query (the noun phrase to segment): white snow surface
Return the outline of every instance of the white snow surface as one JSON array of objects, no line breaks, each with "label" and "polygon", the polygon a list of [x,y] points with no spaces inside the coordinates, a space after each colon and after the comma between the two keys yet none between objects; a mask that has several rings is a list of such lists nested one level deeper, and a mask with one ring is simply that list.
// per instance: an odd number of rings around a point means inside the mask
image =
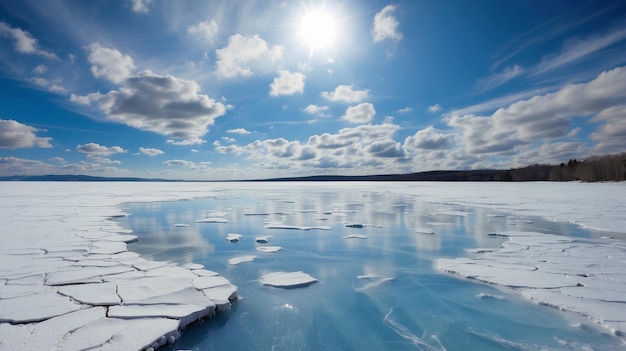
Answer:
[{"label": "white snow surface", "polygon": [[0,237],[0,350],[80,350],[85,349],[138,350],[158,347],[175,340],[186,325],[203,318],[213,316],[216,310],[225,309],[237,296],[236,287],[220,276],[220,289],[208,295],[206,281],[199,289],[194,286],[195,279],[206,279],[190,270],[203,267],[195,264],[185,268],[166,263],[141,259],[137,254],[127,251],[126,243],[138,238],[110,219],[125,215],[120,208],[124,202],[148,202],[187,199],[211,195],[211,190],[189,185],[134,183],[92,183],[0,182],[0,221],[3,227]]},{"label": "white snow surface", "polygon": [[[0,350],[46,349],[77,350],[94,348],[130,350],[156,348],[178,337],[181,325],[210,314],[212,309],[229,309],[231,299],[237,298],[237,288],[226,281],[196,274],[188,268],[147,262],[128,250],[126,244],[136,238],[110,218],[128,215],[121,210],[124,203],[170,201],[216,196],[222,190],[246,190],[260,192],[325,190],[330,191],[385,191],[417,197],[426,202],[485,208],[519,217],[536,216],[559,222],[568,222],[607,232],[606,243],[600,243],[535,233],[515,234],[500,250],[476,252],[472,259],[450,259],[438,261],[438,268],[489,283],[508,286],[535,301],[584,315],[617,333],[624,333],[626,328],[626,244],[626,183],[561,183],[543,182],[513,183],[391,182],[383,184],[373,182],[307,183],[215,183],[101,182],[96,185],[88,182],[0,182],[0,222],[3,226],[0,236]],[[180,310],[156,312],[142,305],[182,305]],[[140,306],[113,310],[123,319],[106,315],[106,306]],[[227,223],[224,217],[208,217],[195,223]],[[325,227],[302,227],[279,225],[275,229],[329,229]],[[440,217],[472,214],[467,212],[438,211]],[[276,277],[283,284],[289,277]],[[296,273],[295,282],[304,277]]]},{"label": "white snow surface", "polygon": [[261,284],[271,286],[285,288],[290,288],[306,286],[316,282],[318,280],[307,274],[301,271],[297,271],[295,272],[278,272],[270,273],[263,275],[260,279]]}]

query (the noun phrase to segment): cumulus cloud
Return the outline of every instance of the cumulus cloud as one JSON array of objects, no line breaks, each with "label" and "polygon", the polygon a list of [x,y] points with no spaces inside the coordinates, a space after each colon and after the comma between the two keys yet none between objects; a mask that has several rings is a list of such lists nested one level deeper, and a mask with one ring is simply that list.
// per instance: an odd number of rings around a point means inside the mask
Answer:
[{"label": "cumulus cloud", "polygon": [[71,95],[71,101],[82,104],[97,103],[101,110],[105,112],[108,119],[117,122],[139,129],[153,132],[170,137],[169,143],[177,145],[186,145],[199,144],[205,142],[200,138],[208,132],[208,127],[214,123],[215,119],[225,114],[227,108],[221,103],[217,102],[205,95],[199,93],[200,87],[196,82],[180,79],[170,75],[162,76],[146,70],[137,75],[126,79],[119,90],[113,90],[105,94],[93,93],[85,96]]},{"label": "cumulus cloud", "polygon": [[436,105],[431,105],[428,107],[428,111],[432,113],[440,112],[439,111],[443,108],[438,104],[434,104]]},{"label": "cumulus cloud", "polygon": [[162,150],[154,148],[148,148],[140,147],[139,150],[140,153],[145,155],[152,156],[152,157],[164,154],[164,153]]},{"label": "cumulus cloud", "polygon": [[409,113],[413,111],[414,110],[410,107],[406,107],[401,109],[399,109],[398,112],[399,113],[405,114],[403,113]]},{"label": "cumulus cloud", "polygon": [[86,154],[88,158],[107,157],[115,154],[122,153],[126,153],[126,150],[119,146],[115,146],[109,147],[105,146],[95,143],[89,143],[77,145],[76,149],[78,152]]},{"label": "cumulus cloud", "polygon": [[153,0],[130,0],[130,2],[131,10],[136,13],[148,13],[149,9],[149,5],[151,4]]},{"label": "cumulus cloud", "polygon": [[11,149],[36,147],[45,148],[52,148],[51,144],[52,138],[48,137],[38,137],[35,132],[44,131],[18,122],[14,120],[0,120],[0,149]]},{"label": "cumulus cloud", "polygon": [[594,152],[598,154],[614,153],[623,152],[626,148],[626,105],[618,105],[606,109],[590,120],[593,122],[597,122],[602,123],[595,132],[591,133],[591,138],[597,142]]},{"label": "cumulus cloud", "polygon": [[399,165],[408,163],[408,159],[405,152],[400,144],[393,140],[393,135],[400,127],[390,124],[375,125],[367,124],[352,128],[345,128],[334,134],[326,133],[311,136],[305,143],[295,140],[291,141],[284,138],[261,140],[242,146],[236,145],[225,146],[215,143],[216,151],[225,154],[231,153],[239,155],[246,154],[250,160],[255,161],[260,168],[277,169],[287,168],[310,169],[342,168],[343,169],[365,167],[388,172]]},{"label": "cumulus cloud", "polygon": [[31,54],[41,56],[50,59],[59,60],[58,56],[52,52],[41,49],[38,46],[38,41],[30,33],[19,28],[12,27],[4,22],[0,22],[0,35],[3,36],[12,38],[15,42],[14,48],[17,52],[25,54]]},{"label": "cumulus cloud", "polygon": [[168,160],[163,162],[164,165],[170,166],[187,167],[191,167],[195,165],[195,163],[190,161],[184,160],[176,159],[174,160]]},{"label": "cumulus cloud", "polygon": [[535,96],[525,100],[521,100],[499,109],[491,115],[481,116],[471,114],[450,116],[447,120],[450,126],[456,128],[460,135],[463,147],[471,154],[488,154],[511,155],[522,147],[538,142],[564,137],[571,131],[571,121],[575,118],[593,118],[590,120],[602,123],[596,132],[594,140],[600,142],[601,137],[611,139],[612,136],[619,138],[626,139],[622,125],[618,123],[620,116],[621,108],[626,100],[626,68],[622,67],[600,73],[594,80],[586,83],[568,84],[556,92]]},{"label": "cumulus cloud", "polygon": [[326,111],[330,110],[328,106],[320,106],[311,104],[304,108],[302,111],[308,114],[323,117],[331,117],[331,115]]},{"label": "cumulus cloud", "polygon": [[41,65],[37,65],[33,70],[33,73],[38,74],[42,74],[46,72],[47,72],[48,69],[46,65],[40,64]]},{"label": "cumulus cloud", "polygon": [[305,75],[301,73],[297,72],[292,73],[286,70],[279,70],[279,76],[274,79],[270,86],[270,96],[288,95],[292,95],[298,93],[303,93],[304,89],[305,82]]},{"label": "cumulus cloud", "polygon": [[353,90],[353,85],[338,85],[333,92],[327,91],[323,91],[320,95],[324,98],[328,100],[336,102],[351,103],[355,103],[363,101],[369,97],[369,89],[359,90]]},{"label": "cumulus cloud", "polygon": [[348,121],[352,123],[357,123],[362,124],[371,122],[376,112],[373,104],[369,103],[362,103],[355,106],[348,107],[345,112],[341,119]]},{"label": "cumulus cloud", "polygon": [[213,43],[216,37],[218,30],[218,26],[214,19],[209,22],[207,21],[202,21],[192,26],[188,27],[187,33],[191,35],[196,35],[201,37],[208,42]]},{"label": "cumulus cloud", "polygon": [[217,67],[216,72],[219,78],[235,78],[239,76],[247,77],[254,74],[253,69],[267,71],[282,59],[283,49],[281,46],[274,46],[270,48],[266,42],[257,35],[245,37],[240,34],[235,34],[229,38],[228,46],[221,49],[216,50],[217,62]]},{"label": "cumulus cloud", "polygon": [[379,12],[375,14],[372,31],[373,39],[374,43],[388,39],[395,41],[398,41],[402,39],[402,33],[398,31],[398,27],[399,23],[395,17],[391,14],[395,11],[396,7],[395,5],[388,5]]},{"label": "cumulus cloud", "polygon": [[244,135],[249,134],[251,134],[252,133],[244,128],[236,128],[234,129],[227,130],[227,133],[236,134]]},{"label": "cumulus cloud", "polygon": [[430,126],[417,132],[412,136],[410,136],[405,139],[404,146],[406,149],[417,150],[439,150],[448,148],[453,138],[453,136],[449,134],[445,134],[439,131],[432,126]]},{"label": "cumulus cloud", "polygon": [[44,88],[49,91],[52,92],[60,94],[66,93],[66,89],[62,86],[58,84],[55,84],[51,82],[44,78],[36,77],[34,77],[27,80],[39,87]]},{"label": "cumulus cloud", "polygon": [[122,54],[117,50],[103,47],[98,43],[93,43],[87,47],[89,51],[88,61],[92,64],[91,69],[92,74],[97,78],[102,77],[107,79],[117,84],[121,83],[132,76],[132,71],[134,68],[133,60],[130,56]]}]

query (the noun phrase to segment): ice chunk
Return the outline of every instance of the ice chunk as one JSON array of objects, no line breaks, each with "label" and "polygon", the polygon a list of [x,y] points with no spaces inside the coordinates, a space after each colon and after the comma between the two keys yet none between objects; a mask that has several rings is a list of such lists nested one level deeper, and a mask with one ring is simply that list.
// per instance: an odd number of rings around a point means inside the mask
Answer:
[{"label": "ice chunk", "polygon": [[302,230],[306,231],[311,230],[331,230],[331,227],[327,226],[303,226],[289,225],[278,223],[271,223],[266,225],[267,230],[268,229],[279,229],[298,230]]},{"label": "ice chunk", "polygon": [[212,306],[210,307],[198,305],[182,304],[173,305],[169,304],[154,304],[150,305],[133,305],[113,306],[108,308],[108,317],[113,318],[131,319],[160,317],[177,319],[180,321],[179,328],[184,329],[188,325],[197,320],[208,317],[212,317],[215,313],[215,308]]},{"label": "ice chunk", "polygon": [[77,329],[67,335],[64,339],[58,350],[80,350],[93,349],[97,348],[101,350],[141,350],[150,347],[154,348],[164,345],[170,337],[178,337],[179,320],[164,318],[150,318],[129,320],[114,318],[102,318]]},{"label": "ice chunk", "polygon": [[268,243],[270,238],[274,237],[270,235],[268,236],[260,236],[255,238],[255,242],[258,243]]},{"label": "ice chunk", "polygon": [[102,276],[133,271],[133,269],[129,267],[121,265],[109,267],[88,267],[74,268],[74,270],[67,271],[53,272],[47,275],[45,284],[53,286],[60,285],[84,283],[91,283],[102,282]]},{"label": "ice chunk", "polygon": [[282,250],[282,247],[278,246],[260,246],[256,248],[257,251],[267,253],[274,253],[279,251]]},{"label": "ice chunk", "polygon": [[68,296],[79,302],[86,304],[98,306],[112,305],[121,304],[120,296],[116,294],[117,285],[112,283],[97,283],[95,284],[83,284],[63,286],[59,288],[58,293],[62,295]]},{"label": "ice chunk", "polygon": [[207,277],[216,276],[219,274],[216,272],[204,269],[196,269],[198,270],[194,270],[191,272],[198,276],[203,277]]},{"label": "ice chunk", "polygon": [[62,296],[54,292],[45,292],[47,293],[36,294],[17,297],[9,299],[0,299],[0,322],[19,323],[39,322],[47,319],[81,309],[84,306],[72,302],[68,297]]},{"label": "ice chunk", "polygon": [[189,224],[177,223],[173,225],[175,226],[173,227],[178,227],[180,228],[187,227],[191,226]]},{"label": "ice chunk", "polygon": [[186,264],[183,266],[182,267],[190,270],[194,270],[203,269],[204,267],[204,265],[195,263],[188,263],[190,264]]},{"label": "ice chunk", "polygon": [[231,303],[239,298],[236,285],[228,284],[226,285],[222,285],[202,290],[202,293],[214,303],[217,307],[218,311],[226,310],[230,309]]},{"label": "ice chunk", "polygon": [[210,218],[206,218],[193,221],[196,223],[228,223],[228,220],[224,218],[218,217],[208,217]]},{"label": "ice chunk", "polygon": [[413,230],[417,233],[426,234],[434,234],[434,231],[432,229],[428,228],[423,228],[418,227]]},{"label": "ice chunk", "polygon": [[301,271],[295,272],[278,272],[270,273],[263,275],[260,279],[261,284],[271,286],[285,288],[293,288],[307,286],[313,283],[317,282],[317,280],[311,276]]},{"label": "ice chunk", "polygon": [[132,264],[132,267],[136,268],[137,270],[146,271],[166,266],[168,265],[168,263],[163,261],[158,261],[146,260],[144,261]]},{"label": "ice chunk", "polygon": [[349,223],[344,225],[346,226],[344,227],[355,228],[364,228],[364,225],[359,223]]},{"label": "ice chunk", "polygon": [[223,277],[219,276],[214,276],[212,277],[200,277],[193,279],[193,286],[200,290],[211,288],[223,285],[228,285],[231,283]]},{"label": "ice chunk", "polygon": [[342,237],[345,239],[352,239],[350,238],[359,239],[367,239],[367,236],[365,235],[356,234],[352,234]]},{"label": "ice chunk", "polygon": [[228,263],[232,265],[235,265],[246,262],[250,262],[254,260],[257,256],[251,255],[243,255],[245,256],[240,256],[232,258],[228,260]]},{"label": "ice chunk", "polygon": [[230,233],[226,235],[226,240],[230,242],[238,242],[242,236],[241,234]]}]

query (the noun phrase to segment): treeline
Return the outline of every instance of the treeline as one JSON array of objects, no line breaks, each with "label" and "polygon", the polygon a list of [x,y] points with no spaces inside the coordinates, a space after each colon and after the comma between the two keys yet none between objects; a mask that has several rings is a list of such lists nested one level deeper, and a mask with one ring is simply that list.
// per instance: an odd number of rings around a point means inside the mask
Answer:
[{"label": "treeline", "polygon": [[575,159],[571,159],[566,163],[562,163],[558,165],[533,165],[526,167],[506,171],[500,174],[500,181],[579,181],[590,182],[613,181],[626,181],[626,153],[612,155],[594,156],[581,161]]}]

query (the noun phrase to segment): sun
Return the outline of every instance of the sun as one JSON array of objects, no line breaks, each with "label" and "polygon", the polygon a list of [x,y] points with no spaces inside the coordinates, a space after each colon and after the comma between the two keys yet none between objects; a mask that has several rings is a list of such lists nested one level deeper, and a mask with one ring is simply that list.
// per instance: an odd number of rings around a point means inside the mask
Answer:
[{"label": "sun", "polygon": [[331,46],[336,35],[336,21],[330,13],[320,10],[308,11],[302,18],[300,25],[300,31],[299,33],[302,40],[309,45],[311,51],[318,49],[322,49]]}]

